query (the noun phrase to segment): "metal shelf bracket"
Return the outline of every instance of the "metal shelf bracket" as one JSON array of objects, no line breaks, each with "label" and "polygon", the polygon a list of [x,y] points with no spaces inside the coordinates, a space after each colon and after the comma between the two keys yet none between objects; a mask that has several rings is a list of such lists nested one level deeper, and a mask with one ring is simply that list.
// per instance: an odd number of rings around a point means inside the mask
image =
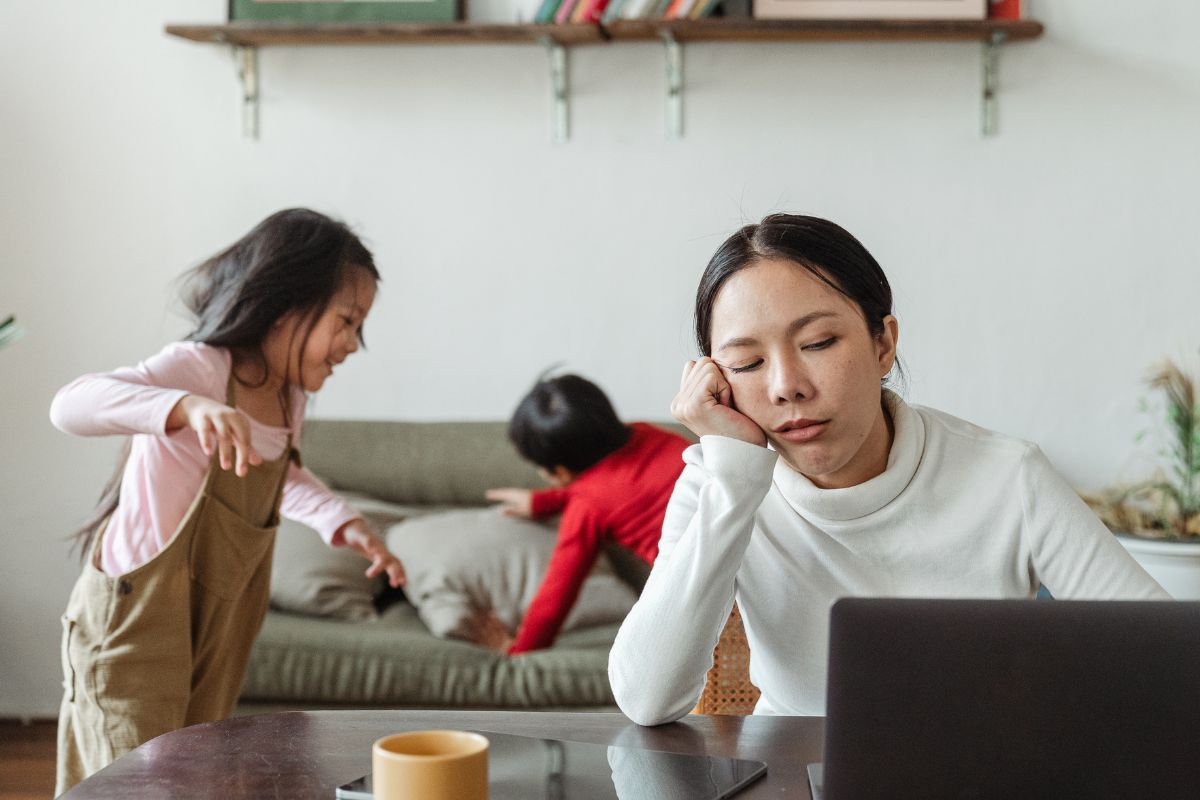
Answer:
[{"label": "metal shelf bracket", "polygon": [[562,44],[555,41],[550,37],[541,37],[540,41],[546,49],[549,61],[552,94],[553,140],[557,143],[565,143],[569,140],[570,130],[569,103],[569,78],[566,48]]},{"label": "metal shelf bracket", "polygon": [[1005,32],[995,31],[983,45],[982,60],[981,135],[985,137],[994,136],[998,131],[998,101],[997,96],[999,52],[1007,37]]},{"label": "metal shelf bracket", "polygon": [[666,117],[667,139],[678,140],[683,137],[683,90],[684,80],[682,47],[671,30],[660,30],[659,35],[665,45],[665,58],[667,93],[666,100]]},{"label": "metal shelf bracket", "polygon": [[243,135],[247,138],[257,140],[259,136],[259,86],[258,53],[256,47],[234,45],[233,52],[242,91],[242,117]]}]

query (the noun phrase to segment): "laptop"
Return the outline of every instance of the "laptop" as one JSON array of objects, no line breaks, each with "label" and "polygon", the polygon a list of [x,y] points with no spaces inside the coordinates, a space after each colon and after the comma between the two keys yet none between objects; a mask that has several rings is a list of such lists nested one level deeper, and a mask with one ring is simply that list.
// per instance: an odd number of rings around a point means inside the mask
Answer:
[{"label": "laptop", "polygon": [[848,599],[837,601],[831,611],[824,763],[809,767],[810,785],[817,800],[856,798],[1200,798],[1200,602]]},{"label": "laptop", "polygon": [[[489,800],[721,800],[732,797],[767,773],[767,766],[762,761],[663,752],[636,747],[582,743],[563,740],[477,731],[489,740]],[[371,800],[373,793],[369,774],[336,788],[334,796],[340,800]]]}]

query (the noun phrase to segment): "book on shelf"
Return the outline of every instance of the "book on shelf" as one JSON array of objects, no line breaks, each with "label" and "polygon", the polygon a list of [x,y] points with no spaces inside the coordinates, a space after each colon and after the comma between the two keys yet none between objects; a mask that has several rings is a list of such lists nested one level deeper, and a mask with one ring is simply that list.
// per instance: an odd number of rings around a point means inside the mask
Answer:
[{"label": "book on shelf", "polygon": [[555,14],[554,21],[557,24],[564,24],[568,22],[575,5],[582,0],[562,0]]},{"label": "book on shelf", "polygon": [[328,0],[228,0],[228,16],[230,21],[251,21],[308,24],[329,23],[446,22],[465,19],[462,0],[347,0],[343,2],[332,2]]},{"label": "book on shelf", "polygon": [[990,0],[988,11],[989,18],[1004,19],[1021,19],[1021,0]]},{"label": "book on shelf", "polygon": [[753,17],[765,19],[898,19],[981,20],[987,17],[989,0],[753,0]]},{"label": "book on shelf", "polygon": [[579,0],[571,16],[571,22],[576,23],[595,23],[599,21],[604,10],[610,0]]},{"label": "book on shelf", "polygon": [[560,0],[543,0],[534,18],[535,23],[544,24],[553,23],[554,19]]},{"label": "book on shelf", "polygon": [[607,25],[624,20],[693,20],[716,15],[743,17],[749,16],[749,0],[542,0],[532,21],[541,24],[565,24],[596,23]]}]

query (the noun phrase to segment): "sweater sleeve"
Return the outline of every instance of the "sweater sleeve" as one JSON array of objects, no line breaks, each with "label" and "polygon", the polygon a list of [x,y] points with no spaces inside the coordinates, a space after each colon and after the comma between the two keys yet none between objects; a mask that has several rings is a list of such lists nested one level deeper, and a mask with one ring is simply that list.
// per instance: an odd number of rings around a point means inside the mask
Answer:
[{"label": "sweater sleeve", "polygon": [[345,543],[338,534],[343,524],[363,516],[342,498],[334,493],[309,470],[294,463],[290,463],[284,487],[280,511],[281,515],[300,522],[317,531],[324,541],[334,547],[343,547]]},{"label": "sweater sleeve", "polygon": [[51,405],[50,416],[52,423],[64,432],[84,436],[148,434],[164,434],[168,416],[180,399],[188,394],[202,395],[221,401],[224,397],[224,381],[228,374],[227,351],[190,342],[176,342],[135,366],[120,368],[111,372],[87,374],[71,382],[57,393]]},{"label": "sweater sleeve", "polygon": [[1170,599],[1169,595],[1141,567],[1053,467],[1037,446],[1030,445],[1021,465],[1020,477],[1025,533],[1035,575],[1057,599],[1112,599],[1145,600]]},{"label": "sweater sleeve", "polygon": [[547,488],[549,489],[533,490],[530,497],[531,507],[531,513],[534,518],[542,518],[560,513],[566,505],[569,490],[565,488]]},{"label": "sweater sleeve", "polygon": [[736,576],[752,534],[756,512],[770,488],[777,454],[769,449],[725,437],[707,436],[684,452],[685,467],[668,504],[658,555],[642,594],[620,628],[609,657],[609,677],[618,706],[631,720],[642,725],[655,725],[676,720],[687,714],[700,696],[715,647],[735,600]]},{"label": "sweater sleeve", "polygon": [[557,636],[597,558],[604,527],[600,512],[583,498],[576,498],[568,505],[559,526],[559,535],[542,582],[526,613],[516,638],[509,650],[510,655],[549,647]]}]

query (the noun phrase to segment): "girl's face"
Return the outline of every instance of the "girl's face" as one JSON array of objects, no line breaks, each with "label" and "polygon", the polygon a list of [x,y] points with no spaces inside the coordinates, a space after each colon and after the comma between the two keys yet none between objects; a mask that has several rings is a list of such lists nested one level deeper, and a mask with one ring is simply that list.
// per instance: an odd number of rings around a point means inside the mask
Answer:
[{"label": "girl's face", "polygon": [[[283,351],[286,355],[276,360],[272,371],[285,376],[288,383],[311,393],[319,390],[337,365],[359,349],[359,337],[362,326],[375,298],[376,284],[374,277],[364,268],[350,267],[341,288],[334,295],[305,338],[304,330],[307,320],[300,314],[289,314],[280,319],[273,331],[276,341],[275,352]],[[264,348],[271,362],[271,345],[269,341]]]},{"label": "girl's face", "polygon": [[712,356],[728,379],[735,408],[755,422],[788,465],[825,489],[857,485],[885,470],[891,439],[888,420],[882,409],[880,381],[893,366],[898,329],[894,316],[885,317],[883,334],[873,338],[858,305],[817,278],[801,266],[785,260],[763,260],[730,276],[717,294],[711,316]]}]

